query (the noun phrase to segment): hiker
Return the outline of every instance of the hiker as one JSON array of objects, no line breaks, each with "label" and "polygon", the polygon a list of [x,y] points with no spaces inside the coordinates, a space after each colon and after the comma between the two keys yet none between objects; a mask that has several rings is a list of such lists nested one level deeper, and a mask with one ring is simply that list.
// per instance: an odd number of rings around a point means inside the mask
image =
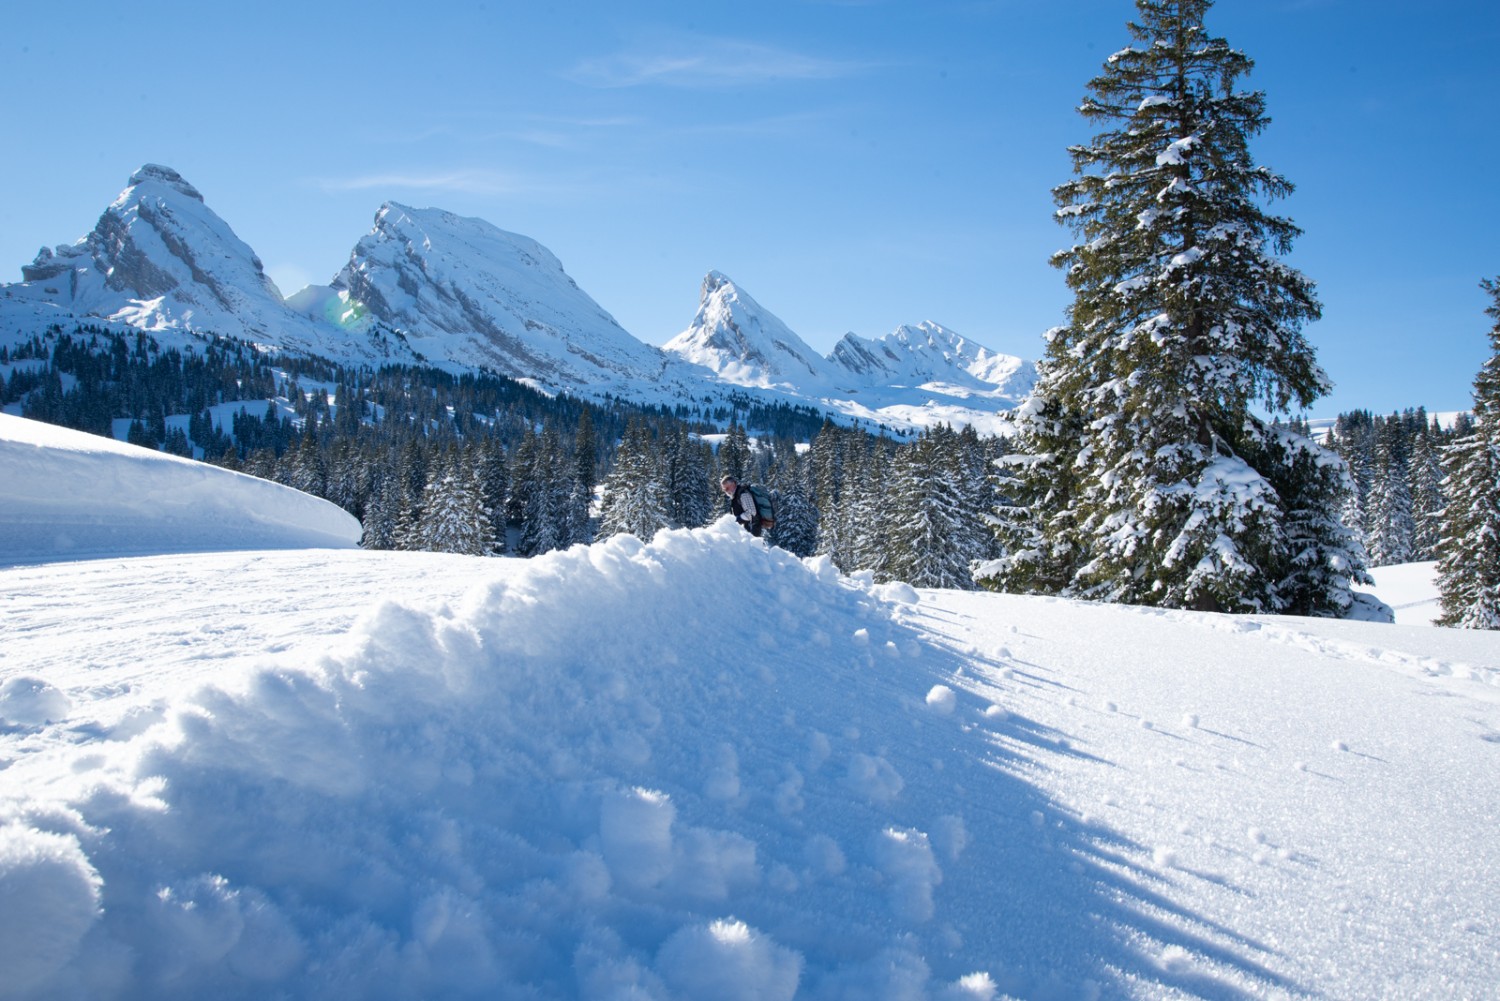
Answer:
[{"label": "hiker", "polygon": [[757,538],[761,537],[764,526],[754,493],[749,485],[740,485],[733,475],[725,475],[721,480],[721,488],[730,500],[730,510],[736,521],[748,532]]}]

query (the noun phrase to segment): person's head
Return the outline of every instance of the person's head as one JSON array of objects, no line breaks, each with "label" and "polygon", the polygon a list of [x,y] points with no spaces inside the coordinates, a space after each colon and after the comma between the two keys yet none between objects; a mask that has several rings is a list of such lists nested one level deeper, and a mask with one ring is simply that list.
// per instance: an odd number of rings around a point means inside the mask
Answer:
[{"label": "person's head", "polygon": [[738,485],[737,480],[731,475],[725,475],[720,482],[721,488],[725,494],[734,495]]}]

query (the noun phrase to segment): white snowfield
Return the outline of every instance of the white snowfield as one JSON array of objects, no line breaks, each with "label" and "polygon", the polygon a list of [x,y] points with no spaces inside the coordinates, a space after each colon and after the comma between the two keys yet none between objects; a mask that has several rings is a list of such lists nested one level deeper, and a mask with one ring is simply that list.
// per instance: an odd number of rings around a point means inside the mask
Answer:
[{"label": "white snowfield", "polygon": [[766,546],[724,521],[642,542],[625,537],[528,561],[350,550],[225,552],[45,563],[0,569],[0,998],[645,998],[676,999],[1489,998],[1499,980],[1500,637],[1421,626],[1221,616],[876,585]]},{"label": "white snowfield", "polygon": [[328,502],[275,483],[103,437],[0,413],[0,565],[108,555],[278,548],[357,547],[362,531],[357,519]]}]

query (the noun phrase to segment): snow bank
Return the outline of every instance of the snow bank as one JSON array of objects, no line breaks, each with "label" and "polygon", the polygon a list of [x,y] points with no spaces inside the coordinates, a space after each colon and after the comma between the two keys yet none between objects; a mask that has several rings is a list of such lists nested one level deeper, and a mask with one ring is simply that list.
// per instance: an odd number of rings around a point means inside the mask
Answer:
[{"label": "snow bank", "polygon": [[[346,652],[309,665],[269,664],[184,697],[145,734],[107,732],[48,797],[9,801],[1,815],[28,838],[67,838],[75,849],[68,875],[68,935],[42,955],[71,959],[46,979],[47,993],[121,997],[491,996],[522,983],[540,996],[781,997],[848,984],[883,984],[895,955],[913,984],[927,984],[934,956],[955,953],[956,933],[935,918],[943,864],[929,838],[959,822],[918,792],[964,701],[951,691],[934,714],[926,698],[944,669],[879,598],[753,539],[727,521],[705,531],[663,533],[649,546],[627,536],[531,561],[475,561],[507,572],[443,611],[386,603],[370,612],[344,641]],[[975,772],[975,796],[990,810],[1014,797],[1014,782],[998,772]],[[17,927],[47,926],[54,895],[13,895]],[[83,890],[96,870],[102,909],[95,915]],[[950,980],[976,972],[954,956]]]},{"label": "snow bank", "polygon": [[253,549],[342,547],[357,546],[361,530],[357,520],[330,503],[270,482],[106,438],[0,413],[0,544],[0,565],[122,555]]}]

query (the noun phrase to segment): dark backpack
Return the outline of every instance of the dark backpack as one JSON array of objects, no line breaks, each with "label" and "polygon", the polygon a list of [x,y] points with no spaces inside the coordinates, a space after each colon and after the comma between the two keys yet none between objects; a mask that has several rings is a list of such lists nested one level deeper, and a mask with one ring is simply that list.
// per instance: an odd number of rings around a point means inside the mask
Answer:
[{"label": "dark backpack", "polygon": [[756,485],[749,485],[749,489],[755,501],[757,514],[762,530],[769,530],[775,526],[775,520],[774,507],[770,493],[763,487]]}]

